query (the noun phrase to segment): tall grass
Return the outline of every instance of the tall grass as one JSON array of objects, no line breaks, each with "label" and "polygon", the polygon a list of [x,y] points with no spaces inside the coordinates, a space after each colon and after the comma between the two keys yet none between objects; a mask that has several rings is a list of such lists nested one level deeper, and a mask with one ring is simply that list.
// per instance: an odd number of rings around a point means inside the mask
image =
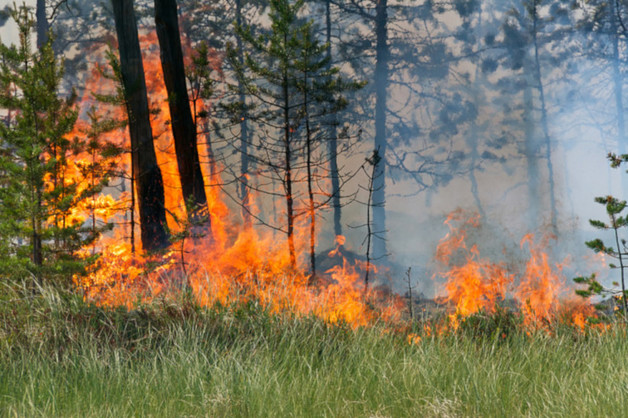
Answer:
[{"label": "tall grass", "polygon": [[626,416],[628,400],[628,347],[625,334],[611,332],[601,335],[580,336],[567,332],[558,336],[511,334],[504,340],[463,336],[423,339],[419,344],[409,345],[403,332],[390,331],[381,325],[355,330],[342,326],[329,326],[317,319],[272,316],[254,304],[201,310],[188,300],[167,301],[130,311],[109,311],[83,304],[77,297],[48,290],[24,299],[26,292],[5,290],[0,295],[0,416],[399,416]]}]

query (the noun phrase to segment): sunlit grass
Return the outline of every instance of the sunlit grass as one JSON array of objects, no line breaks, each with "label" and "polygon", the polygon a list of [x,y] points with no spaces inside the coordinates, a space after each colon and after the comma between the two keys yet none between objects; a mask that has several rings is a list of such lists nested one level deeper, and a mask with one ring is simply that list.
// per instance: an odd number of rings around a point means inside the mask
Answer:
[{"label": "sunlit grass", "polygon": [[25,292],[6,289],[0,297],[0,416],[442,416],[627,416],[623,409],[628,403],[628,346],[624,333],[581,336],[568,332],[551,337],[544,333],[531,337],[514,333],[505,339],[458,337],[424,338],[417,344],[408,344],[405,331],[391,331],[382,326],[354,330],[341,326],[329,326],[317,319],[271,316],[254,304],[205,311],[184,300],[159,304],[129,312],[104,310],[84,305],[79,298],[50,291],[23,299]]}]

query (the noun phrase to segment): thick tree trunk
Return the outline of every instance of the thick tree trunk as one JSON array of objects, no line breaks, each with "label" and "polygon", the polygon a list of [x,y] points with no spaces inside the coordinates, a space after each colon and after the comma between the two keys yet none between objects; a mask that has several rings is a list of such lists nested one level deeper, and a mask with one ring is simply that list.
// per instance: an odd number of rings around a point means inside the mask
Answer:
[{"label": "thick tree trunk", "polygon": [[119,47],[121,71],[129,123],[133,167],[140,221],[141,237],[143,248],[149,251],[164,248],[169,245],[168,236],[164,227],[166,223],[163,180],[156,158],[151,127],[144,72],[138,36],[136,20],[132,0],[112,0],[115,23]]},{"label": "thick tree trunk", "polygon": [[387,35],[387,0],[378,0],[376,6],[375,28],[376,34],[375,88],[376,92],[375,117],[375,146],[381,159],[374,174],[372,203],[373,207],[373,233],[374,237],[373,246],[373,259],[380,259],[387,255],[386,242],[386,211],[385,207],[386,167],[386,153],[387,149],[386,122],[388,76],[389,50]]},{"label": "thick tree trunk", "polygon": [[196,223],[205,219],[209,225],[207,202],[197,145],[197,134],[196,127],[191,113],[179,30],[176,0],[155,0],[155,23],[160,46],[160,55],[165,84],[167,89],[171,123],[183,196],[185,202],[191,205],[188,216],[189,220]]}]

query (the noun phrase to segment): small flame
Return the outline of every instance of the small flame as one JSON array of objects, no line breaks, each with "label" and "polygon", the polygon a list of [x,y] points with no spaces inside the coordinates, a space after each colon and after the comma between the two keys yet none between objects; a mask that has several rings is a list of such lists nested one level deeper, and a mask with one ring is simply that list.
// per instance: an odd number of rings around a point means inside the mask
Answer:
[{"label": "small flame", "polygon": [[445,223],[449,227],[449,231],[437,248],[436,259],[449,269],[438,276],[445,278],[444,290],[446,294],[443,300],[453,304],[456,309],[449,316],[449,326],[455,331],[467,316],[480,312],[494,313],[499,303],[505,300],[507,295],[512,294],[519,306],[524,325],[528,330],[539,329],[549,329],[549,325],[559,321],[568,322],[581,331],[591,326],[589,318],[595,317],[595,308],[587,301],[577,299],[573,294],[573,289],[566,286],[566,281],[562,273],[564,263],[551,263],[549,254],[544,249],[548,247],[551,237],[547,237],[537,244],[532,234],[525,235],[520,244],[521,248],[528,247],[529,256],[522,274],[518,275],[508,271],[503,263],[495,263],[480,257],[477,244],[468,248],[466,241],[470,229],[479,227],[479,217],[475,215],[466,215],[464,211],[458,210],[449,215]]}]

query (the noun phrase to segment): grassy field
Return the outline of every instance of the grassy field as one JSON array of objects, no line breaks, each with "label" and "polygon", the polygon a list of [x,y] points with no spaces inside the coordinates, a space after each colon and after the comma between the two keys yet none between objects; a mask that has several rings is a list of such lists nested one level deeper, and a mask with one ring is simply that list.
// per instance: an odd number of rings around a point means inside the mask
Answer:
[{"label": "grassy field", "polygon": [[626,416],[628,405],[628,346],[625,333],[581,336],[567,331],[551,337],[543,333],[530,337],[522,333],[511,333],[505,338],[488,336],[483,339],[466,335],[422,339],[418,344],[408,344],[407,330],[390,330],[382,325],[354,330],[344,326],[330,326],[316,319],[271,316],[255,305],[203,310],[184,300],[165,302],[132,311],[109,311],[84,304],[78,297],[49,290],[35,292],[7,287],[0,292],[0,416],[349,416]]}]

